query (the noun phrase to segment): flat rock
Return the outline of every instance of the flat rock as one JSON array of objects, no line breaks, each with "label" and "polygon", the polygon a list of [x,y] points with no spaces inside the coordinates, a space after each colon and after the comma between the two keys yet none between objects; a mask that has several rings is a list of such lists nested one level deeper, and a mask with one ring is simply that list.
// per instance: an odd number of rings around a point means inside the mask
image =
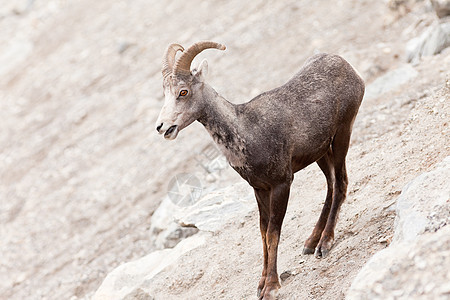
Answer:
[{"label": "flat rock", "polygon": [[199,230],[215,233],[219,231],[225,224],[234,220],[240,220],[251,211],[256,209],[256,203],[250,187],[244,182],[219,190],[210,192],[195,201],[192,205],[184,206],[179,206],[169,197],[165,198],[152,217],[151,223],[152,225],[151,230],[154,234],[154,239],[155,245],[159,248],[169,248],[174,246],[181,240],[195,233]]},{"label": "flat rock", "polygon": [[219,231],[227,223],[233,220],[239,221],[251,211],[256,209],[256,202],[252,190],[247,183],[243,182],[231,186],[227,188],[212,192],[206,195],[189,208],[185,208],[174,215],[177,223],[183,226],[193,226],[202,231],[215,232]]},{"label": "flat rock", "polygon": [[390,71],[374,80],[372,83],[367,86],[365,94],[363,99],[371,99],[379,97],[385,93],[395,89],[415,78],[418,74],[414,67],[408,64],[404,65],[391,71]]},{"label": "flat rock", "polygon": [[448,271],[450,268],[450,257],[448,254],[450,250],[450,226],[446,227],[434,234],[428,233],[419,237],[411,243],[404,242],[392,245],[373,256],[365,266],[358,274],[354,280],[346,298],[350,300],[395,299],[448,299],[450,292],[450,275]]},{"label": "flat rock", "polygon": [[405,186],[397,201],[396,211],[397,215],[395,222],[395,230],[393,242],[408,242],[413,240],[419,235],[425,232],[426,228],[430,225],[430,216],[433,212],[438,211],[450,206],[450,184],[448,178],[450,178],[450,157],[447,157],[435,170],[422,174]]},{"label": "flat rock", "polygon": [[182,255],[204,244],[206,239],[204,235],[196,235],[182,241],[172,249],[167,249],[155,251],[140,259],[121,265],[111,272],[105,279],[95,294],[93,300],[135,299],[152,299],[150,292],[145,290],[146,282],[151,281],[153,277],[170,265],[174,264]]}]

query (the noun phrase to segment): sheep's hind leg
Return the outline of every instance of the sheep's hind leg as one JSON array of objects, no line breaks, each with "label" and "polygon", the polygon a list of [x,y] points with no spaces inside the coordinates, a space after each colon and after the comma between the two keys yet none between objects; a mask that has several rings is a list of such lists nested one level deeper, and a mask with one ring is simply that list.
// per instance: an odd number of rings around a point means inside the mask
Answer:
[{"label": "sheep's hind leg", "polygon": [[348,150],[351,131],[351,128],[343,131],[336,135],[332,145],[334,172],[335,178],[332,204],[325,227],[323,231],[319,242],[316,247],[315,256],[319,258],[327,256],[334,242],[334,232],[340,208],[346,197],[348,181],[345,161]]},{"label": "sheep's hind leg", "polygon": [[324,156],[317,161],[317,163],[324,174],[326,178],[327,184],[327,193],[324,205],[321,213],[319,219],[316,224],[313,231],[306,241],[304,245],[303,254],[314,254],[316,247],[321,239],[322,233],[326,225],[327,221],[330,211],[332,203],[333,192],[334,184],[334,169],[332,159],[332,152],[330,148]]}]

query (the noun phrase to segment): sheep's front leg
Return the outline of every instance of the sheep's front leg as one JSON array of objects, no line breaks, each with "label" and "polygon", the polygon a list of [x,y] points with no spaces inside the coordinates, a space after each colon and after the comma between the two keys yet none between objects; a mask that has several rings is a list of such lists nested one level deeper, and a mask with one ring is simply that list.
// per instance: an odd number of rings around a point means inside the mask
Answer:
[{"label": "sheep's front leg", "polygon": [[281,287],[278,279],[277,266],[277,252],[280,236],[282,224],[286,211],[290,188],[290,183],[284,183],[276,186],[271,190],[270,198],[269,217],[269,221],[266,234],[267,260],[267,271],[264,286],[260,294],[260,299],[264,300],[275,299],[277,290]]},{"label": "sheep's front leg", "polygon": [[258,285],[257,292],[257,296],[260,297],[261,293],[264,288],[267,275],[268,254],[267,247],[267,242],[266,237],[269,220],[270,195],[270,191],[258,189],[254,189],[259,211],[260,219],[260,228],[262,240],[263,248],[263,269],[261,278]]}]

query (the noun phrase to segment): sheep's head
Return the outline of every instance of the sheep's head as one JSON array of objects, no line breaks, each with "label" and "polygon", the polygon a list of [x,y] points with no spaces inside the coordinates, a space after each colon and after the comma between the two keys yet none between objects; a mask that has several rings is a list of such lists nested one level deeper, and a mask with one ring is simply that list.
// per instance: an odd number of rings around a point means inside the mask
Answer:
[{"label": "sheep's head", "polygon": [[[165,102],[157,120],[156,127],[158,133],[163,134],[166,139],[175,139],[179,131],[186,127],[199,118],[203,108],[203,92],[204,78],[207,72],[208,67],[205,60],[201,63],[197,70],[190,71],[191,63],[195,56],[204,50],[210,48],[215,48],[221,50],[225,50],[226,46],[213,42],[205,42],[196,43],[184,51],[182,45],[174,44],[169,45],[163,58],[163,65],[162,69],[163,79],[163,86],[165,98]],[[176,61],[175,56],[178,51],[183,51]]]}]

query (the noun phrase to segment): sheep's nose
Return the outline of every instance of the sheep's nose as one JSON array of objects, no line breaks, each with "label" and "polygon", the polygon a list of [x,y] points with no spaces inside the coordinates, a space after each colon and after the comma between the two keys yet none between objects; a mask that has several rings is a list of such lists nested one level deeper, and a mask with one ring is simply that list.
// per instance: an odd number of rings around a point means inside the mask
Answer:
[{"label": "sheep's nose", "polygon": [[158,127],[157,125],[156,131],[157,129],[158,134],[163,126],[163,124],[162,122]]}]

